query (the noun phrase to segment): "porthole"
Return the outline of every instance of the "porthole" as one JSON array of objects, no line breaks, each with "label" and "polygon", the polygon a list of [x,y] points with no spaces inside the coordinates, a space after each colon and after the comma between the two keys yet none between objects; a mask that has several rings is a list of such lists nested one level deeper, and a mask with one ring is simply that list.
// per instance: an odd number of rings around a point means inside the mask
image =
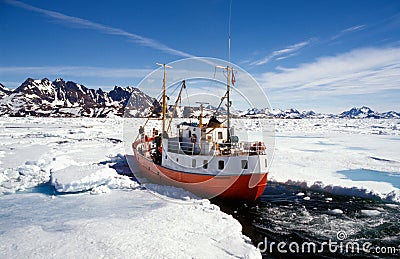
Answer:
[{"label": "porthole", "polygon": [[223,170],[224,168],[224,161],[223,160],[219,160],[218,163],[218,168],[219,170]]},{"label": "porthole", "polygon": [[248,160],[241,160],[241,168],[244,169],[248,169]]},{"label": "porthole", "polygon": [[206,169],[208,168],[208,160],[204,160],[203,163],[203,168]]}]

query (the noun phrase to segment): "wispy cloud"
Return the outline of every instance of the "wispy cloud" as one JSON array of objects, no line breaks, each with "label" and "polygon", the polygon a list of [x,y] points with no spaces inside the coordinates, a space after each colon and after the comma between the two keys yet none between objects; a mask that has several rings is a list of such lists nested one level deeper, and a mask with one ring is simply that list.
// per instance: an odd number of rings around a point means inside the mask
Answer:
[{"label": "wispy cloud", "polygon": [[343,30],[336,34],[337,35],[332,36],[330,40],[335,40],[348,34],[353,32],[360,31],[366,29],[366,25],[356,25],[351,27],[350,27]]},{"label": "wispy cloud", "polygon": [[260,78],[261,83],[264,89],[268,91],[278,91],[282,94],[286,93],[292,96],[302,97],[305,99],[310,96],[328,96],[347,95],[370,94],[388,90],[399,90],[400,80],[400,48],[368,48],[358,49],[345,53],[336,56],[322,57],[311,63],[302,64],[295,68],[288,69],[280,68],[278,72],[270,72],[262,74]]},{"label": "wispy cloud", "polygon": [[92,29],[105,34],[112,35],[116,35],[124,37],[140,45],[148,47],[162,51],[171,54],[178,56],[185,57],[193,57],[193,55],[170,47],[153,39],[144,37],[140,35],[128,32],[124,30],[101,24],[97,23],[84,19],[72,16],[66,15],[61,13],[40,8],[17,1],[13,0],[4,0],[4,2],[17,7],[27,10],[39,13],[68,25],[72,25],[76,26],[80,28]]},{"label": "wispy cloud", "polygon": [[353,26],[342,31],[345,32],[349,32],[362,30],[367,26],[365,25],[355,25],[357,26]]},{"label": "wispy cloud", "polygon": [[254,61],[249,61],[245,62],[253,66],[258,66],[263,65],[273,60],[277,60],[277,61],[286,59],[291,57],[297,55],[299,51],[303,48],[307,46],[311,43],[318,44],[330,42],[342,37],[346,35],[354,32],[363,30],[367,28],[367,25],[356,25],[342,30],[338,33],[328,39],[324,40],[314,38],[288,46],[282,49],[273,51],[273,52],[261,59]]},{"label": "wispy cloud", "polygon": [[282,49],[273,51],[272,53],[265,57],[256,61],[253,62],[249,65],[257,65],[255,66],[263,65],[267,63],[272,60],[280,60],[288,58],[295,55],[298,51],[311,43],[312,39],[309,40],[294,44],[286,47]]}]

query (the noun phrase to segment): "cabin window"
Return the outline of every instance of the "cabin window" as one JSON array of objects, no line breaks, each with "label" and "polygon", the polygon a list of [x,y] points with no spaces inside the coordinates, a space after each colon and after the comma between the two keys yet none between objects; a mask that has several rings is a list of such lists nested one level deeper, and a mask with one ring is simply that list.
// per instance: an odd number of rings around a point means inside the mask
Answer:
[{"label": "cabin window", "polygon": [[203,168],[206,169],[208,168],[208,160],[204,160],[203,163]]},{"label": "cabin window", "polygon": [[241,160],[241,165],[242,169],[248,169],[248,160]]},{"label": "cabin window", "polygon": [[179,162],[179,160],[180,159],[176,158],[176,162]]},{"label": "cabin window", "polygon": [[222,132],[218,132],[218,139],[223,139],[223,135]]},{"label": "cabin window", "polygon": [[167,155],[165,155],[165,159],[167,159]]},{"label": "cabin window", "polygon": [[225,161],[222,160],[218,161],[218,168],[219,170],[223,170],[224,168],[224,162]]},{"label": "cabin window", "polygon": [[196,167],[196,159],[193,159],[192,162],[192,166],[193,168]]}]

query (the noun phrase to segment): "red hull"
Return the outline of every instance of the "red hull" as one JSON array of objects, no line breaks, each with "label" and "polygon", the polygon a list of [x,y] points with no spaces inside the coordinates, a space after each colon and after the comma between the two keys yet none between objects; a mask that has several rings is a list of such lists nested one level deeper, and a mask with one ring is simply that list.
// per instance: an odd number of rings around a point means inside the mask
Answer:
[{"label": "red hull", "polygon": [[155,164],[138,153],[134,147],[135,157],[137,162],[144,176],[151,181],[159,184],[170,185],[185,189],[201,197],[210,198],[216,197],[226,199],[245,200],[254,201],[258,199],[263,193],[267,183],[267,173],[263,174],[244,175],[232,176],[218,176],[198,174],[189,173],[172,170]]}]

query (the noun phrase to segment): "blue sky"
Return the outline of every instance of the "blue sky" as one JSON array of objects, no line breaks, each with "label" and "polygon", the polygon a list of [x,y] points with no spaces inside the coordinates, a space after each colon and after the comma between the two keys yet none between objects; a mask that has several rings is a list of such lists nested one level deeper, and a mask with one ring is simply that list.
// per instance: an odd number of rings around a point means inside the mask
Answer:
[{"label": "blue sky", "polygon": [[[265,91],[273,107],[286,109],[292,107],[302,110],[311,109],[322,112],[340,112],[353,106],[367,105],[379,111],[400,110],[400,0],[353,0],[317,1],[313,0],[247,1],[233,0],[231,28],[231,61],[240,66],[254,76]],[[92,88],[110,89],[115,85],[137,85],[145,75],[157,67],[155,62],[168,63],[185,57],[198,56],[227,59],[227,40],[229,9],[229,0],[197,1],[129,1],[75,0],[27,1],[0,0],[0,82],[11,88],[19,86],[27,77],[71,80]]]}]

